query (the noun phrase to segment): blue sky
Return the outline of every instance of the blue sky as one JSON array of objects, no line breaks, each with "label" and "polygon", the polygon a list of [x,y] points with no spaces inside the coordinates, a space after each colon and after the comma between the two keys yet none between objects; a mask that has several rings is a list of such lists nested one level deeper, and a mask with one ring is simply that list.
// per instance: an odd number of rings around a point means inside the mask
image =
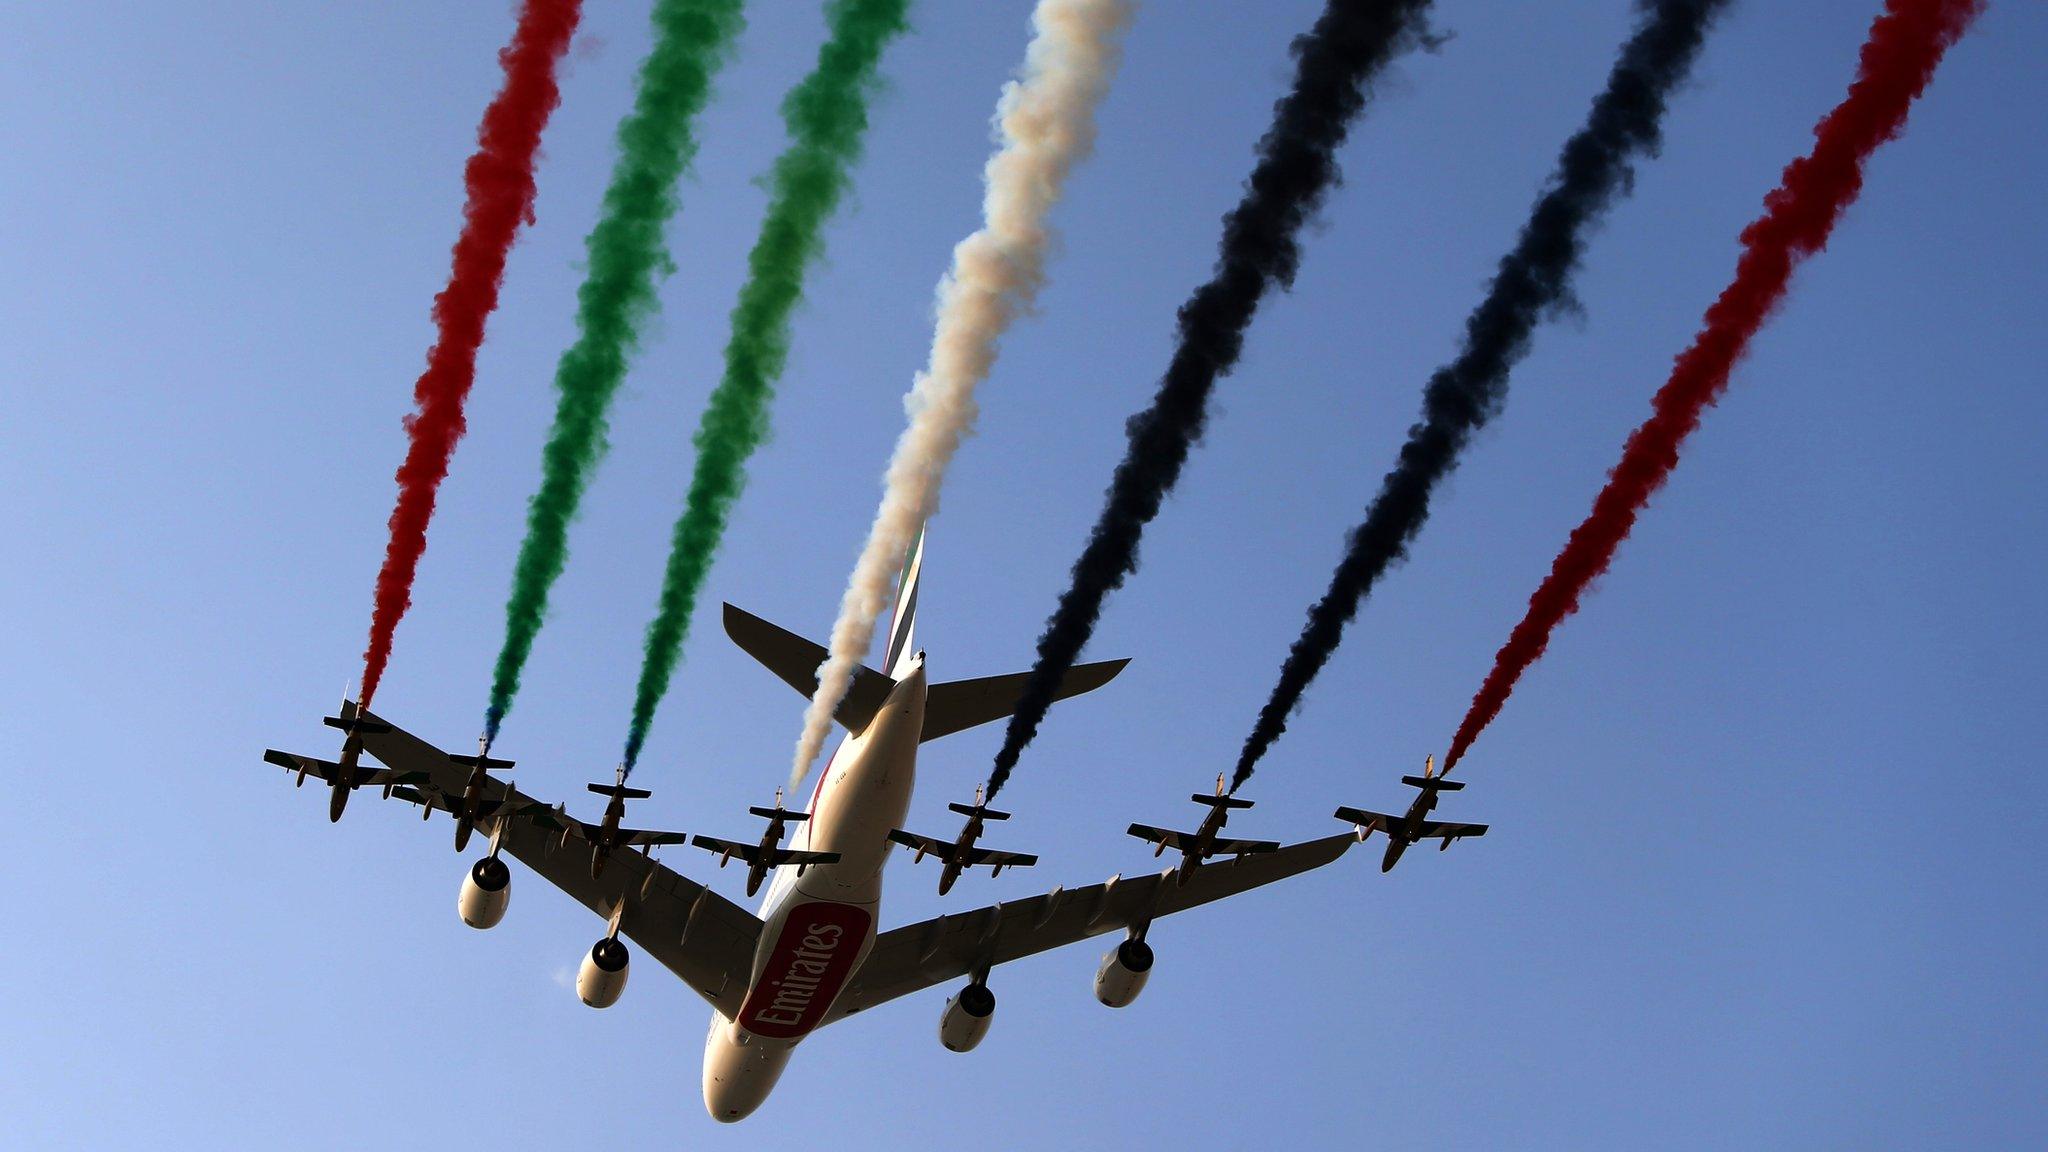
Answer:
[{"label": "blue sky", "polygon": [[[938,989],[823,1031],[803,1047],[770,1105],[737,1130],[712,1125],[697,1094],[705,1006],[649,963],[616,1009],[590,1012],[563,983],[602,925],[524,874],[505,925],[485,935],[458,924],[447,828],[362,799],[339,826],[258,757],[266,744],[327,752],[318,718],[357,671],[407,410],[510,6],[451,2],[290,5],[81,3],[23,8],[0,43],[0,370],[10,382],[0,426],[0,598],[12,640],[0,669],[0,777],[12,814],[0,887],[0,1114],[21,1146],[86,1148],[823,1141],[850,1148],[1199,1140],[1207,1146],[2016,1147],[2048,1143],[2044,901],[2036,843],[2048,830],[2035,730],[2048,646],[2044,346],[2048,10],[2004,2],[1959,46],[1824,254],[1808,266],[1609,576],[1475,750],[1447,816],[1492,821],[1492,835],[1378,874],[1374,848],[1300,880],[1159,925],[1153,984],[1124,1012],[1092,1002],[1090,945],[998,970],[995,1030],[971,1057],[937,1045]],[[1294,292],[1269,302],[1196,457],[1090,651],[1136,659],[1113,687],[1057,709],[1008,790],[1000,846],[1041,852],[1039,868],[966,880],[941,904],[931,869],[892,864],[890,924],[1154,866],[1123,824],[1189,818],[1185,795],[1228,766],[1290,641],[1483,284],[1628,28],[1623,0],[1524,5],[1443,0],[1443,51],[1403,61],[1355,132]],[[1845,86],[1874,1],[1738,5],[1670,115],[1666,148],[1590,248],[1577,318],[1547,327],[1412,556],[1380,591],[1250,789],[1245,833],[1304,839],[1333,831],[1332,806],[1401,803],[1394,777],[1442,746],[1524,601],[1733,265],[1735,235]],[[1056,217],[1065,239],[1039,314],[1014,330],[932,528],[920,627],[937,678],[1021,669],[1170,345],[1173,309],[1202,277],[1313,1],[1153,3],[1135,23],[1098,146]],[[927,2],[889,58],[866,160],[811,287],[774,420],[640,771],[649,820],[731,836],[783,775],[803,704],[716,632],[719,599],[821,635],[864,531],[950,246],[976,225],[989,110],[1023,47],[1028,4]],[[526,791],[567,798],[614,761],[690,448],[782,131],[774,107],[823,34],[814,5],[755,3],[671,235],[679,267],[617,407],[614,438],[501,748]],[[514,253],[461,446],[379,706],[450,747],[474,738],[589,229],[644,41],[645,4],[592,3],[545,146],[537,223]],[[939,828],[988,767],[994,728],[929,746],[913,823]],[[736,897],[740,877],[671,858]]]}]

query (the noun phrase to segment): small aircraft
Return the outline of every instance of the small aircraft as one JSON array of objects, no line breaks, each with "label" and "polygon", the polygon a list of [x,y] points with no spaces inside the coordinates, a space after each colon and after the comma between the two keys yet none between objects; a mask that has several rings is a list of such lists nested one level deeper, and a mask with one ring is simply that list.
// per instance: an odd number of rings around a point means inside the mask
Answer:
[{"label": "small aircraft", "polygon": [[915,850],[914,863],[930,855],[944,862],[938,886],[939,895],[946,895],[964,870],[979,865],[990,865],[992,878],[1006,867],[1025,867],[1037,863],[1037,855],[982,849],[974,846],[987,820],[1008,820],[1011,814],[988,808],[983,799],[983,786],[977,786],[973,805],[954,803],[948,805],[948,809],[969,818],[957,838],[949,842],[896,829],[889,832],[888,840]]},{"label": "small aircraft", "polygon": [[592,844],[591,876],[594,881],[600,877],[611,854],[621,847],[647,847],[672,844],[686,844],[689,838],[685,833],[636,829],[621,827],[626,799],[648,799],[650,791],[625,786],[626,768],[620,764],[614,784],[591,783],[586,786],[590,792],[611,797],[600,824],[593,825],[564,816],[559,818],[562,828],[560,835],[563,841],[572,835]]},{"label": "small aircraft", "polygon": [[389,732],[388,725],[358,717],[355,702],[343,699],[340,716],[323,717],[324,724],[343,730],[346,736],[337,762],[266,748],[264,760],[296,773],[295,786],[301,786],[309,773],[331,785],[329,816],[331,822],[338,822],[352,790],[365,786],[381,786],[387,799],[395,785],[423,782],[427,777],[415,772],[397,773],[386,769],[366,768],[360,764],[364,735]]},{"label": "small aircraft", "polygon": [[773,807],[749,807],[749,813],[769,820],[768,826],[758,844],[745,844],[703,835],[692,837],[695,845],[719,854],[722,869],[735,855],[749,863],[746,895],[753,897],[772,870],[786,864],[795,864],[799,877],[809,865],[836,863],[842,858],[839,853],[782,849],[779,844],[785,835],[785,823],[800,823],[809,819],[809,813],[786,810],[782,807],[783,793],[778,788]]},{"label": "small aircraft", "polygon": [[1420,776],[1402,776],[1401,782],[1421,790],[1404,816],[1395,816],[1348,807],[1337,808],[1336,817],[1359,826],[1361,841],[1375,831],[1386,832],[1389,842],[1380,867],[1383,873],[1391,870],[1409,846],[1423,839],[1440,838],[1440,852],[1459,838],[1482,836],[1487,830],[1488,825],[1439,822],[1425,819],[1437,805],[1439,792],[1461,790],[1465,785],[1435,774],[1432,755],[1426,758],[1424,773]]},{"label": "small aircraft", "polygon": [[448,812],[455,818],[455,849],[461,853],[478,827],[492,828],[499,817],[522,817],[549,829],[562,830],[569,823],[558,810],[528,798],[521,798],[512,782],[502,782],[490,774],[492,769],[511,769],[513,761],[488,757],[488,745],[480,739],[478,756],[448,754],[448,761],[466,768],[460,789],[445,789],[425,774],[415,773],[388,791],[391,796],[422,806],[422,819],[427,819],[435,809]]},{"label": "small aircraft", "polygon": [[490,758],[488,740],[480,736],[478,755],[450,755],[450,761],[470,768],[461,796],[450,810],[456,821],[455,850],[463,851],[479,819],[494,814],[514,793],[508,784],[505,790],[505,800],[487,800],[483,794],[487,783],[493,782],[490,773],[492,769],[510,770],[514,765],[514,761]]},{"label": "small aircraft", "polygon": [[1217,855],[1239,856],[1276,851],[1278,842],[1218,838],[1226,823],[1229,810],[1251,808],[1254,802],[1226,794],[1223,774],[1218,774],[1215,795],[1192,794],[1190,799],[1211,809],[1194,833],[1184,833],[1133,823],[1127,833],[1156,845],[1155,858],[1169,848],[1182,852],[1184,861],[1177,875],[1177,883],[1185,884],[1194,870],[1203,862]]}]

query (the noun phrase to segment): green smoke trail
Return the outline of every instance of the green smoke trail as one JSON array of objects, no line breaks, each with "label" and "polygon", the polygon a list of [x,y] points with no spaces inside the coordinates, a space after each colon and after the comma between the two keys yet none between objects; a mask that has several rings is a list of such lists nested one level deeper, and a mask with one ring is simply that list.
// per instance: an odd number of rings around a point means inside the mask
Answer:
[{"label": "green smoke trail", "polygon": [[606,444],[606,411],[638,342],[640,324],[654,308],[656,277],[674,270],[664,244],[664,226],[676,207],[675,183],[698,151],[693,119],[709,100],[712,80],[743,24],[741,0],[657,0],[652,14],[655,42],[640,70],[634,107],[617,129],[618,155],[597,224],[587,239],[588,271],[578,293],[578,340],[562,355],[554,378],[559,404],[544,452],[542,485],[529,504],[528,530],[520,551],[506,611],[506,635],[496,663],[486,719],[486,742],[493,739],[519,688],[521,674],[545,615],[549,591],[567,563],[567,530]]},{"label": "green smoke trail", "polygon": [[822,248],[822,231],[848,186],[851,167],[860,155],[880,54],[907,26],[908,0],[833,0],[826,11],[831,33],[812,72],[785,99],[781,108],[792,141],[772,167],[770,204],[759,237],[749,257],[749,275],[733,311],[722,380],[709,399],[693,441],[698,454],[683,513],[675,525],[658,610],[647,631],[644,660],[625,749],[626,768],[635,765],[654,713],[678,664],[695,602],[721,539],[731,506],[744,486],[744,465],[769,432],[766,408],[787,357],[791,313],[801,298],[805,269]]}]

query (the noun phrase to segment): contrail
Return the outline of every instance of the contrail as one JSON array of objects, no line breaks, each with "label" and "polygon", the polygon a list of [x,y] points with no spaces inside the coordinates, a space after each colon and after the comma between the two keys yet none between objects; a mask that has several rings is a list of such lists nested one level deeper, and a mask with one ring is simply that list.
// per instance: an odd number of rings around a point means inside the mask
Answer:
[{"label": "contrail", "polygon": [[410,444],[396,476],[399,491],[389,522],[390,538],[377,580],[359,707],[369,707],[388,661],[396,627],[410,605],[410,591],[426,545],[426,530],[455,447],[465,431],[464,406],[474,380],[476,358],[488,316],[495,310],[509,252],[521,223],[531,220],[536,193],[534,169],[540,138],[559,99],[555,67],[572,39],[580,17],[581,0],[525,0],[511,42],[499,55],[505,82],[486,109],[478,133],[478,147],[465,166],[464,224],[453,250],[450,278],[432,307],[438,334],[415,386],[415,412],[404,421]]},{"label": "contrail", "polygon": [[1128,452],[1117,468],[1100,517],[1038,644],[1036,661],[989,778],[987,798],[994,799],[1041,722],[1065,671],[1073,665],[1091,635],[1107,595],[1137,568],[1139,542],[1204,429],[1207,401],[1216,379],[1236,366],[1245,331],[1269,288],[1290,286],[1300,260],[1298,233],[1340,177],[1334,155],[1368,96],[1369,84],[1390,62],[1425,37],[1428,0],[1330,0],[1311,31],[1293,42],[1296,71],[1290,92],[1277,103],[1243,199],[1225,218],[1216,272],[1180,309],[1176,350],[1150,406],[1127,421]]},{"label": "contrail", "polygon": [[1000,148],[985,165],[984,226],[955,246],[950,269],[938,286],[935,330],[928,363],[904,401],[909,418],[888,467],[882,501],[855,567],[830,639],[830,657],[820,670],[820,685],[808,707],[791,769],[790,789],[798,787],[828,734],[832,715],[851,684],[853,672],[868,652],[878,617],[890,601],[895,570],[924,521],[935,512],[947,467],[978,416],[974,392],[994,367],[1000,339],[1018,316],[1029,313],[1045,280],[1045,263],[1056,241],[1047,221],[1073,168],[1091,153],[1096,135],[1095,113],[1117,71],[1121,37],[1133,14],[1133,0],[1040,0],[1032,15],[1033,32],[1020,77],[1004,86],[995,117]]},{"label": "contrail", "polygon": [[1617,196],[1629,192],[1636,158],[1657,153],[1667,100],[1689,75],[1713,20],[1726,8],[1728,0],[1638,0],[1637,23],[1580,129],[1568,140],[1512,251],[1503,257],[1486,296],[1469,316],[1457,358],[1435,371],[1425,388],[1423,412],[1360,524],[1347,535],[1347,551],[1287,656],[1274,688],[1241,752],[1231,786],[1233,792],[1248,779],[1344,636],[1344,630],[1384,572],[1401,560],[1428,518],[1433,492],[1455,467],[1472,435],[1497,413],[1505,400],[1509,373],[1528,353],[1536,324],[1572,301],[1571,282],[1589,236]]},{"label": "contrail", "polygon": [[1883,14],[1873,23],[1847,97],[1816,126],[1814,149],[1785,168],[1780,185],[1765,198],[1765,213],[1744,230],[1735,278],[1707,311],[1702,328],[1653,399],[1654,414],[1629,435],[1622,456],[1586,519],[1575,529],[1504,646],[1454,737],[1444,770],[1449,771],[1498,712],[1521,675],[1544,652],[1554,627],[1576,610],[1587,585],[1604,573],[1648,500],[1667,481],[1684,441],[1725,390],[1732,368],[1786,292],[1794,267],[1823,248],[1837,220],[1861,190],[1864,163],[1879,146],[1902,132],[1911,105],[1929,83],[1943,55],[1983,9],[1983,0],[1888,0]]},{"label": "contrail", "polygon": [[791,315],[801,299],[805,272],[822,248],[823,229],[841,199],[861,151],[882,50],[908,26],[908,0],[834,0],[826,9],[830,33],[813,70],[785,99],[782,110],[792,141],[773,166],[771,199],[759,237],[749,257],[749,275],[732,314],[723,377],[709,399],[693,441],[698,454],[683,513],[675,526],[656,616],[650,624],[623,757],[628,772],[636,764],[655,711],[678,663],[697,597],[719,546],[731,506],[744,487],[746,462],[768,433],[767,407],[788,355]]},{"label": "contrail", "polygon": [[742,26],[741,0],[657,0],[652,15],[656,41],[640,68],[635,105],[616,131],[619,151],[597,225],[586,240],[588,271],[578,293],[578,339],[560,358],[554,379],[559,404],[544,452],[542,485],[530,501],[527,534],[521,546],[506,610],[507,631],[495,667],[486,720],[486,744],[494,739],[519,687],[520,676],[545,615],[549,591],[567,563],[567,532],[595,466],[605,451],[608,406],[638,345],[639,325],[655,307],[655,277],[672,269],[663,239],[664,226],[676,207],[675,183],[695,155],[694,118],[710,98],[712,80]]}]

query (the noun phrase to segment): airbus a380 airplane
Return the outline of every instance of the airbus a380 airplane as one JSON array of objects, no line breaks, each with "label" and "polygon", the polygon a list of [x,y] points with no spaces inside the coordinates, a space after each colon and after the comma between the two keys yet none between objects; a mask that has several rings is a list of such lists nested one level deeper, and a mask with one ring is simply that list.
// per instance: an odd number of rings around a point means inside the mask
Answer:
[{"label": "airbus a380 airplane", "polygon": [[[1129,1005],[1143,989],[1154,959],[1145,934],[1154,919],[1322,866],[1338,858],[1357,838],[1347,833],[1196,868],[1178,884],[1173,870],[993,905],[876,933],[884,865],[909,807],[920,743],[1009,715],[1023,686],[1024,674],[928,685],[924,653],[912,645],[922,540],[902,574],[884,674],[863,667],[836,717],[850,732],[823,769],[792,848],[805,862],[780,866],[757,916],[640,852],[618,851],[598,876],[561,833],[563,814],[490,778],[484,787],[493,845],[465,879],[457,906],[466,924],[487,929],[503,919],[511,874],[498,857],[507,852],[609,921],[609,932],[586,954],[577,980],[579,997],[596,1008],[616,1004],[626,984],[630,958],[621,934],[638,944],[713,1005],[701,1079],[705,1105],[714,1119],[733,1123],[761,1107],[802,1039],[825,1024],[933,985],[965,977],[969,982],[943,1008],[938,1037],[951,1051],[970,1051],[988,1031],[996,1001],[987,980],[996,965],[1122,928],[1127,936],[1101,960],[1094,984],[1099,1001],[1114,1008]],[[473,769],[388,721],[363,712],[362,748],[392,769],[428,781],[392,790],[397,798],[459,812]],[[808,697],[825,649],[727,604],[725,628],[739,646]],[[1060,686],[1060,699],[1095,689],[1117,674],[1125,660],[1077,666]],[[359,714],[345,701],[344,719]]]}]

